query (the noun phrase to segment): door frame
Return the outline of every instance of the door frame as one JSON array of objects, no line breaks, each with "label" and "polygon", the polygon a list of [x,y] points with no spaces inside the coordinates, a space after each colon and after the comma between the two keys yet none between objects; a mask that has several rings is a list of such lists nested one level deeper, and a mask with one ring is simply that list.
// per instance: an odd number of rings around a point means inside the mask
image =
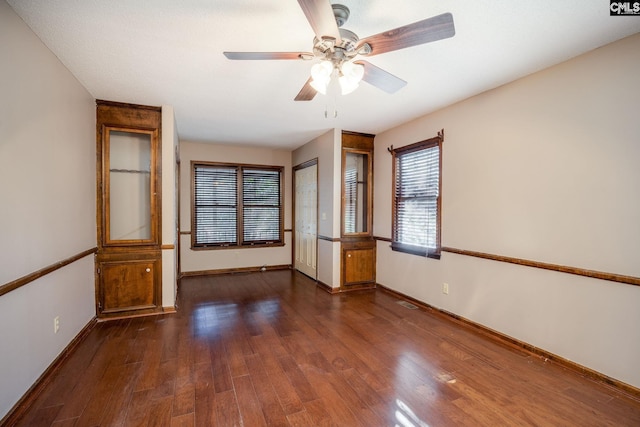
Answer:
[{"label": "door frame", "polygon": [[291,252],[292,268],[297,271],[295,264],[296,242],[296,171],[304,169],[312,166],[316,166],[316,228],[315,232],[316,238],[315,247],[316,267],[316,277],[311,278],[317,282],[318,272],[318,217],[319,193],[318,189],[319,175],[318,158],[314,158],[297,165],[292,168],[292,219],[293,217],[292,226],[292,248]]}]

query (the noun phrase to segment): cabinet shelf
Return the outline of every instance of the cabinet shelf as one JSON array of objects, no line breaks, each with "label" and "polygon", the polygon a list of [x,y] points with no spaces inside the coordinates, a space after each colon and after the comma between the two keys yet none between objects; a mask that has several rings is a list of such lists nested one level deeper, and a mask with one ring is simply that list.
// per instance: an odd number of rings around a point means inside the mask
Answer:
[{"label": "cabinet shelf", "polygon": [[113,172],[120,173],[129,173],[146,174],[150,174],[151,172],[147,170],[141,170],[121,169],[111,169],[109,170],[112,174]]}]

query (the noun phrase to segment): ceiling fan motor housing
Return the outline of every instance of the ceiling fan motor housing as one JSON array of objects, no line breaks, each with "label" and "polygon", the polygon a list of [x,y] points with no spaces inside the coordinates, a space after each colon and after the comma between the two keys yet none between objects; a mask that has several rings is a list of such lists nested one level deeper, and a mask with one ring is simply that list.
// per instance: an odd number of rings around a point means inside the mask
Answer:
[{"label": "ceiling fan motor housing", "polygon": [[332,4],[333,11],[336,21],[338,27],[342,27],[348,19],[350,15],[350,11],[348,7],[340,4]]}]

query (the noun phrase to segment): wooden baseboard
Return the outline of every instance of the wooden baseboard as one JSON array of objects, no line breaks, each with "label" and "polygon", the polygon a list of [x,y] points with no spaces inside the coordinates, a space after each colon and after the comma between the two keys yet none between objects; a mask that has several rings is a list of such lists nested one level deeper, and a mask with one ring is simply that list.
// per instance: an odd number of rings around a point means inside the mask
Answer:
[{"label": "wooden baseboard", "polygon": [[338,288],[334,288],[325,283],[320,281],[316,281],[316,285],[321,289],[329,293],[330,294],[336,294],[340,292],[340,289]]},{"label": "wooden baseboard", "polygon": [[177,312],[175,307],[159,307],[152,310],[140,312],[139,313],[133,312],[128,312],[125,314],[119,314],[117,313],[110,315],[96,318],[99,323],[108,321],[126,319],[153,316],[169,314],[174,314]]},{"label": "wooden baseboard", "polygon": [[376,288],[376,284],[358,285],[348,287],[334,288],[320,281],[316,281],[317,286],[323,290],[331,294],[345,293],[366,290],[371,290]]},{"label": "wooden baseboard", "polygon": [[365,283],[367,284],[362,284],[343,286],[339,289],[341,293],[358,291],[367,290],[372,290],[376,288],[376,284],[374,283]]},{"label": "wooden baseboard", "polygon": [[167,307],[163,307],[162,309],[164,314],[173,314],[177,312],[177,310],[176,306],[169,306]]},{"label": "wooden baseboard", "polygon": [[285,270],[293,268],[291,265],[274,265],[270,266],[266,265],[264,266],[259,266],[236,268],[221,269],[211,270],[205,270],[185,272],[181,272],[180,279],[182,278],[200,276],[229,274],[248,273],[277,270]]},{"label": "wooden baseboard", "polygon": [[400,299],[407,301],[429,312],[439,315],[473,330],[486,337],[502,345],[519,350],[543,359],[546,361],[552,361],[565,368],[572,371],[613,388],[618,391],[626,394],[635,400],[640,400],[640,388],[631,385],[618,380],[542,349],[499,332],[480,324],[445,310],[430,305],[424,302],[379,284],[377,286],[380,290]]},{"label": "wooden baseboard", "polygon": [[26,392],[22,397],[0,421],[0,426],[11,426],[16,424],[26,413],[36,399],[53,378],[62,365],[76,348],[94,328],[97,323],[97,318],[93,317],[73,339],[50,365]]}]

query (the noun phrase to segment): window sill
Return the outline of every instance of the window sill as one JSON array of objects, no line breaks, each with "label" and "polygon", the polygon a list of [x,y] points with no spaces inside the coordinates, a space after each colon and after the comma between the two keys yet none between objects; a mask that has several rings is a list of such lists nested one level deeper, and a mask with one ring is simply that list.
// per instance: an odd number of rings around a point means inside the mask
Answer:
[{"label": "window sill", "polygon": [[390,246],[393,251],[405,253],[438,260],[442,257],[439,250],[436,252],[428,252],[424,249],[415,247],[405,246],[401,246],[392,244]]},{"label": "window sill", "polygon": [[191,246],[191,250],[197,251],[204,250],[214,250],[237,249],[242,249],[265,248],[280,247],[285,246],[285,242],[275,242],[273,243],[261,243],[238,245],[237,244],[231,245],[218,244],[216,245],[205,245]]}]

